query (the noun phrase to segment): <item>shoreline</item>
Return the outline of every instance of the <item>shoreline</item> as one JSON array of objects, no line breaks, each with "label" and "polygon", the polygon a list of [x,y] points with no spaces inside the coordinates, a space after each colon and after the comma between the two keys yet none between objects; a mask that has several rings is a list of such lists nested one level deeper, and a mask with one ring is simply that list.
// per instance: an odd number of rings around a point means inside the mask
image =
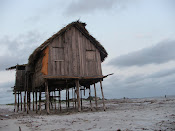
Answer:
[{"label": "shoreline", "polygon": [[51,114],[47,115],[45,111],[40,114],[36,114],[35,111],[30,111],[28,115],[26,112],[21,111],[13,113],[13,105],[0,105],[0,130],[6,131],[10,130],[19,131],[19,126],[22,130],[29,131],[39,130],[48,131],[77,131],[77,130],[81,131],[85,130],[96,131],[100,130],[104,131],[109,130],[109,131],[124,130],[134,131],[147,130],[169,130],[167,131],[175,130],[175,97],[165,98],[160,97],[158,98],[148,98],[126,99],[111,99],[105,101],[107,109],[106,111],[103,111],[102,102],[98,100],[98,108],[96,111],[94,100],[93,103],[93,111],[90,111],[89,102],[87,102],[83,105],[84,109],[82,112],[77,112],[71,109],[66,112],[63,109],[63,113],[57,112],[56,113],[51,110]]}]

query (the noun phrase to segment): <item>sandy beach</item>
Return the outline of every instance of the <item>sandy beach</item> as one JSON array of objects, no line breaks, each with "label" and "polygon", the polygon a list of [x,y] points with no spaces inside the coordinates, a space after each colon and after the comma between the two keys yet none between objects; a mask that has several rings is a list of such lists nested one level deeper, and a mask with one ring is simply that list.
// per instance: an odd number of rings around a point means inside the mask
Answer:
[{"label": "sandy beach", "polygon": [[[102,102],[98,100],[98,109],[94,108],[91,112],[89,106],[89,101],[83,102],[83,112],[78,112],[70,108],[68,111],[65,108],[61,114],[59,111],[55,112],[51,112],[50,116],[46,114],[44,109],[41,114],[37,114],[31,110],[28,115],[26,112],[20,111],[17,113],[13,111],[14,105],[0,105],[0,131],[19,131],[21,128],[21,131],[33,131],[37,130],[44,131],[82,131],[86,130],[93,131],[115,131],[119,130],[126,131],[154,130],[169,131],[175,130],[175,97],[170,97],[164,98],[157,97],[155,98],[129,99],[114,99],[105,101],[107,109],[106,111],[103,111]],[[95,107],[94,100],[93,102],[93,107]]]}]

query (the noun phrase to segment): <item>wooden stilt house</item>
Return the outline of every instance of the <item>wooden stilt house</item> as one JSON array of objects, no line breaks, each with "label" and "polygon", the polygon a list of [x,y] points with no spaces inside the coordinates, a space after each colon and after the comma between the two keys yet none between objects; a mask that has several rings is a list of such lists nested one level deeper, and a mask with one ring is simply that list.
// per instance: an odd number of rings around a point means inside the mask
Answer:
[{"label": "wooden stilt house", "polygon": [[[80,98],[80,91],[87,89],[91,90],[89,86],[94,85],[95,93],[96,98],[96,90],[95,83],[100,82],[104,110],[105,110],[104,97],[103,93],[102,84],[103,78],[108,76],[103,76],[102,72],[101,63],[104,61],[108,54],[102,45],[92,36],[89,33],[85,28],[86,24],[79,21],[77,21],[69,24],[51,37],[47,40],[41,45],[37,48],[34,51],[30,56],[28,60],[28,63],[25,68],[26,75],[25,76],[25,85],[24,89],[25,95],[25,98],[27,93],[27,112],[30,107],[30,93],[33,92],[33,100],[35,94],[36,110],[41,110],[41,93],[45,91],[46,105],[46,109],[49,114],[50,105],[50,99],[56,98],[58,97],[60,102],[61,98],[60,91],[66,90],[66,104],[69,108],[69,89],[72,89],[72,96],[75,97],[71,99],[75,102],[75,107],[78,103],[78,111],[81,111]],[[37,103],[38,99],[37,94],[39,94],[39,109],[37,109]],[[59,91],[58,95],[54,95],[56,91]],[[60,111],[61,109],[61,102],[60,104]],[[34,103],[33,108],[34,110]],[[96,104],[97,107],[97,101]]]}]

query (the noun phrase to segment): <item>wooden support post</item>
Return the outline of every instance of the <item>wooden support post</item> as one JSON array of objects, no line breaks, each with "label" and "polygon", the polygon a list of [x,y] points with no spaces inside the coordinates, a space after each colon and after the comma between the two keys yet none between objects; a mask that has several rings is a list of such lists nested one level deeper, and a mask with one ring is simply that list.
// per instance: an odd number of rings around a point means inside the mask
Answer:
[{"label": "wooden support post", "polygon": [[34,100],[34,90],[32,90],[33,96],[33,112],[34,110],[34,103],[35,105]]},{"label": "wooden support post", "polygon": [[31,108],[30,109],[31,106],[31,101],[30,90],[29,93],[29,111]]},{"label": "wooden support post", "polygon": [[59,101],[60,95],[59,94],[59,90],[57,88],[58,94],[58,110],[59,108]]},{"label": "wooden support post", "polygon": [[61,89],[59,89],[59,101],[60,111],[61,113]]},{"label": "wooden support post", "polygon": [[41,115],[41,89],[40,87],[39,98],[39,109]]},{"label": "wooden support post", "polygon": [[17,109],[17,113],[19,110],[19,90],[18,92],[18,102]]},{"label": "wooden support post", "polygon": [[[77,102],[76,93],[76,89],[74,89],[74,94],[75,106],[75,110],[76,108],[76,100]],[[74,86],[74,88],[75,88],[75,87]]]},{"label": "wooden support post", "polygon": [[14,107],[14,111],[15,113],[17,104],[16,95],[16,90],[14,88],[15,92],[14,90],[15,94],[15,103]]},{"label": "wooden support post", "polygon": [[25,113],[25,95],[24,93],[23,102],[23,110]]},{"label": "wooden support post", "polygon": [[94,87],[95,99],[95,103],[97,109],[97,100],[96,87],[94,83]]},{"label": "wooden support post", "polygon": [[67,89],[67,93],[68,97],[67,95],[68,99],[68,107],[69,109],[69,104],[70,106],[69,101],[69,88]]},{"label": "wooden support post", "polygon": [[74,89],[72,87],[72,97],[73,109],[74,107]]},{"label": "wooden support post", "polygon": [[76,85],[77,95],[78,107],[78,111],[80,112],[81,111],[80,102],[79,89],[79,80],[76,80]]},{"label": "wooden support post", "polygon": [[26,84],[27,92],[26,91],[27,95],[27,115],[29,112],[29,95],[28,82],[28,74],[26,74],[26,78],[27,76],[26,80]]},{"label": "wooden support post", "polygon": [[[51,101],[50,96],[50,92],[48,92],[49,102],[49,109],[50,111],[50,106],[51,102],[49,101]],[[47,106],[46,107],[47,109]]]},{"label": "wooden support post", "polygon": [[54,99],[53,92],[52,90],[51,102],[52,108],[53,110],[53,106],[54,102],[53,104]]},{"label": "wooden support post", "polygon": [[35,92],[35,98],[36,110],[36,114],[38,112],[37,105],[37,89]]},{"label": "wooden support post", "polygon": [[55,112],[56,110],[56,97],[55,88],[54,91],[54,96],[55,108]]},{"label": "wooden support post", "polygon": [[29,114],[29,92],[27,90],[27,114]]},{"label": "wooden support post", "polygon": [[90,106],[92,112],[92,108],[91,95],[91,90],[89,85],[89,94]]},{"label": "wooden support post", "polygon": [[68,105],[67,98],[68,100],[67,95],[67,87],[66,89],[66,110],[68,106]]},{"label": "wooden support post", "polygon": [[102,93],[103,104],[104,112],[106,109],[104,99],[104,97],[102,85],[102,81],[100,80],[101,93]]},{"label": "wooden support post", "polygon": [[84,97],[85,95],[85,86],[84,88]]},{"label": "wooden support post", "polygon": [[21,104],[21,112],[22,110],[22,94],[20,90],[20,94]]},{"label": "wooden support post", "polygon": [[45,95],[46,99],[46,106],[47,114],[51,113],[49,111],[49,96],[48,85],[48,81],[46,81],[45,84],[45,93],[46,97]]},{"label": "wooden support post", "polygon": [[80,88],[81,100],[81,111],[82,109],[82,88]]},{"label": "wooden support post", "polygon": [[26,90],[24,93],[24,113],[26,110]]}]

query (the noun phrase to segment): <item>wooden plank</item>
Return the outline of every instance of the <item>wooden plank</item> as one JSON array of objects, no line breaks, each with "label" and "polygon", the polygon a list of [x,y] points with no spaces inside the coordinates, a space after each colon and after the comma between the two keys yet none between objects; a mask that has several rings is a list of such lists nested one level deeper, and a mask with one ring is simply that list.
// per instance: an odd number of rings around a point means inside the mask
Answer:
[{"label": "wooden plank", "polygon": [[75,29],[76,28],[72,27],[73,32],[72,37],[72,56],[73,62],[72,60],[73,64],[73,68],[72,72],[73,70],[73,75],[76,76],[78,75],[78,63],[77,65],[78,61],[78,60],[77,56],[78,58],[77,53],[77,48],[76,43],[77,45],[76,40],[76,34]]},{"label": "wooden plank", "polygon": [[46,75],[44,76],[43,77],[43,78],[50,79],[54,78],[57,79],[97,79],[105,77],[103,76],[96,76],[92,77],[94,76],[90,77],[81,77],[67,76],[53,76],[55,75],[51,76]]},{"label": "wooden plank", "polygon": [[102,85],[102,81],[100,79],[100,84],[102,96],[103,104],[104,112],[106,109],[104,99],[104,97]]}]

